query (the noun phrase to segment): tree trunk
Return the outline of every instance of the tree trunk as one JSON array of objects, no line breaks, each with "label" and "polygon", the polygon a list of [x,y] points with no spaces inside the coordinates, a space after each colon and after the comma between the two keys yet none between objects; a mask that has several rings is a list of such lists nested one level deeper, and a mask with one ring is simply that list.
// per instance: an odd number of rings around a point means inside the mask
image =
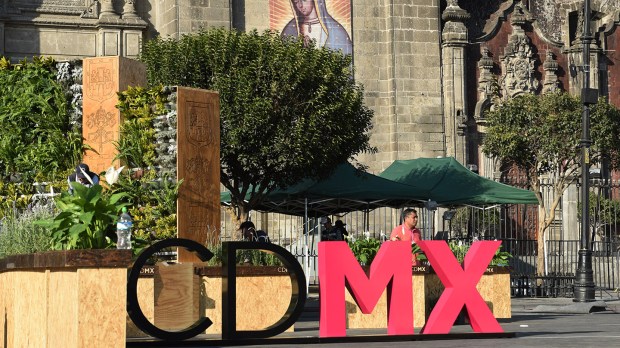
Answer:
[{"label": "tree trunk", "polygon": [[[545,276],[545,248],[544,244],[545,238],[545,234],[547,230],[546,219],[546,212],[544,211],[545,207],[541,207],[539,211],[538,225],[537,242],[537,253],[536,276]],[[541,285],[541,280],[537,280],[538,285]]]}]

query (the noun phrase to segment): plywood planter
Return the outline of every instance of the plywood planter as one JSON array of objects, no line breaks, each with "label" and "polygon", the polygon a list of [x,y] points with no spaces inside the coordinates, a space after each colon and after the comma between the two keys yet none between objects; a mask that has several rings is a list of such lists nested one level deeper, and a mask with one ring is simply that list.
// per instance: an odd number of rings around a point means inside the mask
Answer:
[{"label": "plywood planter", "polygon": [[[444,286],[434,272],[427,266],[414,267],[412,273],[414,327],[419,328],[423,327],[433,307],[443,292]],[[504,267],[489,267],[476,287],[483,298],[487,302],[496,318],[511,318],[510,277],[509,269]],[[387,328],[387,300],[385,291],[371,314],[362,314],[352,297],[347,290],[346,294],[347,322],[347,328]]]},{"label": "plywood planter", "polygon": [[[222,330],[222,267],[203,267],[189,263],[155,265],[151,271],[146,269],[138,284],[140,305],[146,317],[158,327],[165,330],[181,330],[193,324],[201,317],[208,317],[213,323],[205,333],[210,334],[220,334]],[[284,267],[270,266],[237,266],[237,330],[260,330],[274,324],[284,316],[289,305],[292,288],[288,272]],[[140,337],[145,336],[128,320],[128,337]]]},{"label": "plywood planter", "polygon": [[11,256],[0,261],[0,331],[5,343],[6,347],[125,347],[126,290],[127,268],[131,262],[131,250],[70,250]]}]

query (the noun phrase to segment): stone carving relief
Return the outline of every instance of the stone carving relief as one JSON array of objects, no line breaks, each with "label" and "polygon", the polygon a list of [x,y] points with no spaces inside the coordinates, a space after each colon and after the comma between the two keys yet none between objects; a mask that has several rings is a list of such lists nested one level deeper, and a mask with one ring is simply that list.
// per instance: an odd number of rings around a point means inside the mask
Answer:
[{"label": "stone carving relief", "polygon": [[543,68],[545,72],[544,82],[543,87],[543,93],[556,92],[559,88],[559,82],[557,74],[558,67],[558,63],[554,58],[552,51],[547,51],[545,62],[543,64]]},{"label": "stone carving relief", "polygon": [[8,2],[5,6],[9,14],[21,14],[29,12],[53,14],[76,15],[81,15],[90,7],[98,1],[94,0],[19,0],[8,0]]},{"label": "stone carving relief", "polygon": [[523,93],[533,93],[538,89],[539,83],[535,77],[535,60],[530,40],[525,34],[524,27],[529,21],[520,5],[517,4],[511,18],[511,24],[513,32],[504,51],[504,55],[501,59],[502,63],[502,75],[500,83],[502,90],[502,96],[505,98],[510,98]]},{"label": "stone carving relief", "polygon": [[495,82],[495,78],[492,72],[494,64],[489,49],[486,47],[482,47],[481,52],[481,58],[478,63],[479,72],[478,85],[478,101],[476,104],[474,117],[479,124],[482,121],[484,116],[484,112],[490,108],[493,92]]}]

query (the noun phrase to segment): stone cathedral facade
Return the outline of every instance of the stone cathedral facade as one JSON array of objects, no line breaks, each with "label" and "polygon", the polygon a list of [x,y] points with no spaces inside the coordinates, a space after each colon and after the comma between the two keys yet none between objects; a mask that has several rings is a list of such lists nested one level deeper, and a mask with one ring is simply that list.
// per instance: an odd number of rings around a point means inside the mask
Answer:
[{"label": "stone cathedral facade", "polygon": [[[454,156],[462,163],[478,170],[482,176],[498,176],[496,163],[481,154],[480,144],[485,132],[485,113],[493,104],[491,91],[499,89],[502,98],[510,98],[523,93],[539,94],[558,89],[578,94],[582,84],[581,31],[583,27],[582,1],[558,0],[313,0],[347,14],[347,26],[356,72],[354,78],[365,86],[366,102],[375,112],[371,141],[379,150],[376,154],[359,156],[360,161],[368,165],[373,172],[380,172],[394,160],[423,157]],[[0,54],[15,62],[25,57],[43,55],[62,60],[96,56],[117,55],[136,58],[142,42],[156,36],[175,37],[196,31],[202,27],[221,27],[262,31],[270,28],[277,3],[293,6],[292,0],[217,0],[0,0]],[[595,39],[591,47],[591,85],[616,106],[620,106],[620,68],[619,59],[620,33],[617,29],[620,19],[620,0],[592,0],[591,26]]]}]

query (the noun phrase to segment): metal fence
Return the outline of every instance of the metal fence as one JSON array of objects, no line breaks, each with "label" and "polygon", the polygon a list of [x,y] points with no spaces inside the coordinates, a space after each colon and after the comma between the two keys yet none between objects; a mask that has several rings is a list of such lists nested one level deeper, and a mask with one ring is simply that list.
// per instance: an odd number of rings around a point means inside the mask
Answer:
[{"label": "metal fence", "polygon": [[[514,255],[511,259],[512,295],[517,296],[559,296],[572,297],[573,282],[578,260],[579,240],[579,213],[582,200],[577,186],[572,192],[567,192],[555,211],[555,218],[546,233],[545,243],[544,274],[537,275],[537,247],[538,207],[534,205],[523,205],[509,204],[479,207],[442,208],[431,210],[418,206],[419,226],[424,239],[456,239],[468,242],[475,240],[502,240],[502,249]],[[600,296],[604,293],[619,296],[620,282],[620,183],[607,180],[592,180],[590,197],[592,234],[593,268],[596,288]],[[257,228],[268,232],[272,241],[286,248],[299,258],[307,273],[308,280],[314,284],[317,280],[317,244],[320,239],[319,217],[309,218],[305,227],[303,218],[279,214],[251,212],[251,218]],[[385,240],[395,226],[400,224],[401,209],[381,208],[370,211],[359,211],[331,217],[333,221],[340,219],[345,223],[350,236],[355,239],[369,237]],[[235,228],[228,215],[222,212],[222,239],[227,240],[237,239]],[[541,193],[548,203],[553,197],[553,179],[542,181]],[[515,184],[515,180],[509,180],[513,186],[525,186]]]}]

